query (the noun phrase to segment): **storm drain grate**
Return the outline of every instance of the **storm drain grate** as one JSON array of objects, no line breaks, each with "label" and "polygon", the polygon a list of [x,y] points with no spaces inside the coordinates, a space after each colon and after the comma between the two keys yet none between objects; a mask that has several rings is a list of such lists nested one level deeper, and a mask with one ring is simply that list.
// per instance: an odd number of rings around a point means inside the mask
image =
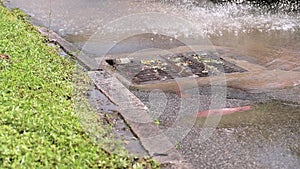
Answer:
[{"label": "storm drain grate", "polygon": [[246,70],[217,56],[216,54],[210,53],[203,53],[201,54],[193,52],[188,52],[190,53],[185,53],[165,55],[161,56],[126,58],[111,59],[107,59],[106,62],[110,65],[120,74],[132,83],[135,84],[141,84],[145,83],[171,80],[176,78],[191,77],[203,77],[214,76],[224,72],[225,73],[245,72]]}]

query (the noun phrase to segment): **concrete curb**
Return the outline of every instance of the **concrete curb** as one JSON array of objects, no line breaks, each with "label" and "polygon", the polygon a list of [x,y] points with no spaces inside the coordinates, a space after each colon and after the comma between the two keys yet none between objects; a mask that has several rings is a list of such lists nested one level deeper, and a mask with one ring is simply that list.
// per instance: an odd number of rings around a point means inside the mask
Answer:
[{"label": "concrete curb", "polygon": [[139,138],[142,145],[148,152],[151,157],[152,157],[162,164],[170,165],[175,168],[193,168],[191,164],[188,163],[174,147],[175,147],[169,140],[169,139],[154,123],[150,116],[147,112],[147,107],[133,94],[118,80],[107,72],[89,71],[88,74],[93,81],[97,88],[101,91],[111,100],[120,107],[119,111],[122,116],[133,132]]}]

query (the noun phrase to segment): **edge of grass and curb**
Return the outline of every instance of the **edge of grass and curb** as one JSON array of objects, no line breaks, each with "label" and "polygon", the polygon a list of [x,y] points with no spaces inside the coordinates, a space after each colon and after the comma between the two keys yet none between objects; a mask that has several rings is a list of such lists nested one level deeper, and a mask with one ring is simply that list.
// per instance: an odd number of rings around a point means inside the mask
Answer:
[{"label": "edge of grass and curb", "polygon": [[[107,135],[107,128],[101,125],[101,120],[90,106],[84,97],[84,86],[88,83],[81,74],[73,60],[71,59],[60,57],[58,49],[50,46],[46,43],[46,39],[39,34],[35,27],[26,22],[24,14],[18,10],[11,11],[0,5],[0,56],[0,79],[0,98],[1,102],[0,107],[0,167],[7,168],[86,168],[157,168],[160,166],[150,158],[136,158],[129,156],[108,152],[102,148],[99,139]],[[107,143],[102,145],[108,145],[111,140],[107,140]]]}]

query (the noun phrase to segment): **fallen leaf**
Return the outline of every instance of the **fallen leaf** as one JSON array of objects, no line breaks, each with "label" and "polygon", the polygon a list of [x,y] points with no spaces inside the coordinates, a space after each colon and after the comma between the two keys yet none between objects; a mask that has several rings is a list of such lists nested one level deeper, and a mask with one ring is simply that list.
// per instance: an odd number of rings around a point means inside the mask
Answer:
[{"label": "fallen leaf", "polygon": [[7,59],[8,61],[11,57],[8,55],[4,54],[0,54],[0,58],[3,59]]}]

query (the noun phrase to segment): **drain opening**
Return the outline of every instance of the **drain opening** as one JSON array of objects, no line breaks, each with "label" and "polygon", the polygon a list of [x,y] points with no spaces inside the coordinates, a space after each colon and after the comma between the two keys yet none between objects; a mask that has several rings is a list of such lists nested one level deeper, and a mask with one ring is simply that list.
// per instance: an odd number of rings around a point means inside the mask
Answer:
[{"label": "drain opening", "polygon": [[190,52],[188,53],[184,53],[152,57],[151,59],[143,57],[139,58],[129,58],[107,59],[106,62],[116,70],[120,74],[130,81],[135,84],[141,84],[149,82],[162,81],[171,80],[176,78],[191,77],[201,78],[202,77],[215,76],[221,73],[238,73],[245,72],[246,70],[217,56],[217,55],[212,53],[198,54],[194,52]]}]

